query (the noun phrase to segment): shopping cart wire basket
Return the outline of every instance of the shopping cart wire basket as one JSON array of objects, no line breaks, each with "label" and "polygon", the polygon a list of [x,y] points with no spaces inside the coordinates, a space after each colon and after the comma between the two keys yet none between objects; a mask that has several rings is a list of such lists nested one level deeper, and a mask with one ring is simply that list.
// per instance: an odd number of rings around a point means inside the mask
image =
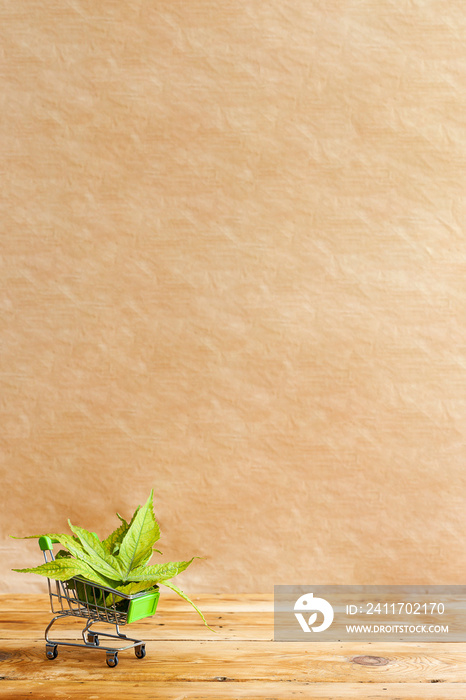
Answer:
[{"label": "shopping cart wire basket", "polygon": [[[47,580],[52,613],[57,613],[45,630],[46,654],[48,659],[56,659],[58,652],[58,646],[82,647],[106,651],[106,662],[109,667],[115,667],[118,663],[118,652],[133,648],[137,658],[142,659],[146,656],[145,643],[141,640],[131,638],[120,632],[119,627],[152,615],[156,612],[160,591],[155,587],[148,592],[128,595],[111,588],[90,582],[78,576],[66,581]],[[83,643],[59,641],[50,638],[49,633],[56,620],[71,616],[88,619],[82,631]],[[54,561],[53,546],[58,540],[44,536],[39,538],[39,546],[44,555],[45,562]],[[98,622],[114,625],[116,634],[91,630],[92,625]],[[124,645],[117,648],[100,645],[100,637],[122,640]]]}]

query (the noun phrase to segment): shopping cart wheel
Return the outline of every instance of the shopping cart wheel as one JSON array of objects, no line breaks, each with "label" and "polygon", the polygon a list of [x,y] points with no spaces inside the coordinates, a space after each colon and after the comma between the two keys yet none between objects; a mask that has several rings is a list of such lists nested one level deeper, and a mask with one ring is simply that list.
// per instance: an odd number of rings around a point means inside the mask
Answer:
[{"label": "shopping cart wheel", "polygon": [[57,645],[47,644],[46,645],[46,655],[48,659],[52,660],[56,658],[58,654],[58,652]]},{"label": "shopping cart wheel", "polygon": [[117,666],[118,664],[118,657],[117,652],[112,653],[112,652],[108,654],[107,655],[106,662],[109,667],[113,668]]},{"label": "shopping cart wheel", "polygon": [[135,646],[134,651],[135,649],[135,654],[138,659],[143,659],[146,655],[146,653],[145,644],[142,644]]},{"label": "shopping cart wheel", "polygon": [[99,646],[100,645],[100,641],[98,637],[98,634],[91,632],[87,634],[87,642],[95,646]]}]

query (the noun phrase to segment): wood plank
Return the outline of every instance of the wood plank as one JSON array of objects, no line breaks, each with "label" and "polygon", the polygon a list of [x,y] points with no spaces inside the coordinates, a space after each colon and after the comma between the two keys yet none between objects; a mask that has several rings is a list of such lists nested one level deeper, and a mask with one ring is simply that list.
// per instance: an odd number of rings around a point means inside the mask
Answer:
[{"label": "wood plank", "polygon": [[[184,639],[212,641],[229,640],[273,640],[273,615],[269,613],[257,614],[253,612],[237,612],[207,613],[208,621],[215,633],[208,629],[195,611],[181,611],[176,609],[158,612],[153,616],[124,627],[122,631],[131,636],[140,637],[145,640],[171,640]],[[43,638],[45,629],[53,617],[52,613],[34,612],[2,611],[0,615],[0,639],[26,639],[37,640]],[[86,621],[82,618],[70,618],[58,621],[53,628],[53,634],[56,639],[68,639],[74,635],[78,636]],[[94,626],[94,630],[111,631],[109,625],[99,623]]]},{"label": "wood plank", "polygon": [[[218,635],[210,632],[178,596],[167,595],[153,618],[141,621],[122,630],[146,641],[148,656],[138,661],[131,650],[120,653],[120,663],[116,669],[108,669],[103,651],[59,647],[59,657],[53,662],[45,658],[43,632],[51,617],[46,596],[2,596],[0,608],[1,670],[0,694],[6,699],[63,700],[70,698],[136,700],[144,697],[197,700],[213,698],[256,698],[260,700],[312,698],[343,700],[350,698],[416,700],[432,698],[458,700],[466,698],[466,644],[450,643],[337,643],[274,643],[270,595],[236,595],[214,596],[204,594],[196,597],[196,602],[208,613],[209,621],[219,630]],[[84,620],[68,619],[58,623],[56,637],[64,639],[72,634],[77,641]]]},{"label": "wood plank", "polygon": [[[213,612],[273,612],[273,593],[266,594],[190,594],[191,599],[206,613]],[[26,594],[0,594],[0,611],[50,611],[49,595]],[[190,605],[176,594],[165,592],[165,588],[161,594],[158,608],[160,611],[177,609],[182,610],[190,610]]]},{"label": "wood plank", "polygon": [[0,692],[3,700],[24,700],[28,698],[35,700],[102,700],[140,700],[145,697],[154,700],[200,700],[211,699],[219,700],[246,699],[269,700],[297,700],[304,698],[323,700],[347,700],[357,698],[363,700],[464,700],[466,696],[466,685],[458,683],[394,683],[389,685],[381,683],[362,684],[358,683],[312,683],[292,681],[287,683],[275,682],[224,682],[217,680],[210,682],[176,682],[138,681],[133,683],[122,680],[93,681],[92,687],[82,682],[55,682],[4,681],[0,682]]},{"label": "wood plank", "polygon": [[[314,644],[259,642],[245,642],[161,641],[147,643],[147,657],[143,660],[136,659],[131,650],[120,653],[120,665],[113,673],[120,674],[127,681],[212,681],[219,676],[235,681],[284,681],[380,683],[407,682],[466,682],[466,645],[398,645]],[[109,670],[105,663],[104,654],[101,650],[59,647],[59,657],[54,661],[46,661],[44,657],[44,643],[31,642],[22,644],[19,640],[2,642],[1,675],[9,680],[40,680],[99,681],[108,679]],[[354,658],[368,657],[368,665],[362,665]]]},{"label": "wood plank", "polygon": [[16,594],[2,594],[0,597],[0,613],[4,611],[32,611],[50,609],[49,597],[48,595]]}]

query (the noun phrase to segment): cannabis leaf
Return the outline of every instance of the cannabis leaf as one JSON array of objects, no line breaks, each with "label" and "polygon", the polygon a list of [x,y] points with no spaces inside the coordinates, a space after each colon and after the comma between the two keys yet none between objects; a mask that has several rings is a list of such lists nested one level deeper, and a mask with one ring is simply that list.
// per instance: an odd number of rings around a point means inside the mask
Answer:
[{"label": "cannabis leaf", "polygon": [[112,579],[116,580],[120,579],[121,575],[120,567],[115,557],[107,551],[96,535],[82,528],[73,526],[68,519],[69,526],[72,531],[79,539],[80,543],[87,554],[92,560],[92,566],[96,568],[106,576]]},{"label": "cannabis leaf", "polygon": [[97,584],[109,587],[113,587],[113,582],[98,573],[91,567],[84,562],[77,559],[61,557],[59,559],[45,563],[34,568],[16,569],[12,570],[22,573],[34,573],[48,577],[57,580],[66,581],[76,576],[81,576]]},{"label": "cannabis leaf", "polygon": [[121,525],[110,534],[106,539],[102,541],[102,544],[109,554],[113,554],[118,553],[119,547],[121,542],[129,527],[128,523],[123,519]]},{"label": "cannabis leaf", "polygon": [[55,556],[55,560],[58,560],[64,558],[70,558],[71,556],[70,552],[69,552],[65,550],[59,550]]},{"label": "cannabis leaf", "polygon": [[121,525],[110,534],[102,543],[110,554],[118,554],[121,543],[130,526],[131,526],[141,506],[138,506],[129,524],[127,522],[119,513],[115,513],[121,522]]},{"label": "cannabis leaf", "polygon": [[[35,573],[55,580],[66,581],[79,592],[83,584],[79,577],[128,595],[157,588],[159,583],[165,585],[191,604],[208,626],[202,613],[188,597],[169,580],[186,569],[197,556],[185,561],[171,562],[155,565],[148,565],[154,551],[160,552],[153,546],[160,536],[160,531],[153,512],[153,490],[144,506],[137,507],[129,523],[117,512],[121,524],[108,537],[101,541],[96,534],[68,522],[72,535],[62,533],[26,537],[21,539],[48,537],[52,542],[57,542],[64,548],[59,551],[54,560],[33,568],[13,570],[23,573]],[[114,603],[122,599],[114,593],[107,593],[107,600]]]},{"label": "cannabis leaf", "polygon": [[[117,586],[115,590],[119,591],[122,593],[129,595],[138,593],[142,591],[150,591],[152,588],[147,581],[140,581],[138,582],[131,582],[121,586]],[[123,598],[114,594],[116,593],[109,593],[106,597],[106,604],[111,605],[124,599]]]},{"label": "cannabis leaf", "polygon": [[196,557],[193,557],[190,561],[170,562],[165,564],[148,566],[141,566],[132,570],[131,577],[133,581],[151,581],[160,582],[174,577],[186,569]]},{"label": "cannabis leaf", "polygon": [[165,580],[161,583],[172,590],[189,603],[196,611],[200,616],[206,625],[210,630],[216,632],[208,624],[204,616],[200,610],[190,598],[182,591],[175,585],[171,582]]},{"label": "cannabis leaf", "polygon": [[152,489],[150,495],[145,505],[139,509],[133,520],[120,545],[118,559],[123,580],[127,581],[131,571],[139,566],[147,563],[152,553],[153,544],[159,539],[160,535],[159,528],[153,513],[153,491]]}]

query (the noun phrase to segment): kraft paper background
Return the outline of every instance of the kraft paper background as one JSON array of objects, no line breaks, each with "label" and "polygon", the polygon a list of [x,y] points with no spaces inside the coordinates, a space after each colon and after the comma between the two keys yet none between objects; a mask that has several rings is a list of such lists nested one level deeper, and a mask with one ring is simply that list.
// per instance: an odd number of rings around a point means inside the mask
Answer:
[{"label": "kraft paper background", "polygon": [[0,0],[2,62],[0,127],[3,170],[1,192],[3,231],[0,241],[0,455],[2,475],[1,538],[2,592],[44,591],[45,581],[37,577],[12,573],[9,569],[41,562],[36,542],[10,540],[7,536],[67,530],[67,518],[104,536],[116,524],[115,510],[128,517],[154,486],[164,561],[204,554],[177,581],[187,591],[271,591],[273,584],[338,583],[463,583],[466,575],[466,544],[464,536],[466,438],[466,15],[463,1],[182,0]]}]

